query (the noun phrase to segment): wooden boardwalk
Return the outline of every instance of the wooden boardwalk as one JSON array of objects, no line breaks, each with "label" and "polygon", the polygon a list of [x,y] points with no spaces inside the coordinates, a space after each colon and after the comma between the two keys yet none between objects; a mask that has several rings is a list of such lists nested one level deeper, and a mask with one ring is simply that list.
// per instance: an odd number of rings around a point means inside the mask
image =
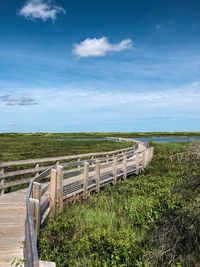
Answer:
[{"label": "wooden boardwalk", "polygon": [[12,261],[16,258],[23,259],[23,244],[25,232],[24,229],[25,225],[26,209],[26,190],[21,190],[19,191],[3,195],[0,198],[0,267],[4,267],[11,266]]},{"label": "wooden boardwalk", "polygon": [[[5,267],[10,266],[13,261],[17,262],[24,259],[25,224],[27,209],[26,203],[27,193],[27,189],[5,194],[0,196],[0,267]],[[79,162],[76,168],[78,173],[74,174],[72,171],[72,176],[62,181],[63,191],[62,199],[70,198],[70,197],[83,192],[82,196],[84,196],[84,190],[87,190],[86,199],[88,193],[94,191],[99,192],[95,189],[97,185],[96,174],[96,166],[92,167],[93,161],[87,164],[88,168],[87,179],[87,188],[84,189],[85,169],[80,167]],[[115,172],[116,180],[121,177],[126,176],[125,171],[128,175],[139,172],[137,171],[147,166],[144,163],[145,157],[143,157],[142,150],[147,149],[140,143],[136,151],[132,150],[126,150],[126,153],[132,153],[132,154],[118,154],[119,162],[116,162],[116,168]],[[113,182],[113,158],[106,157],[101,166],[101,177],[99,177],[99,188],[109,182]],[[41,217],[50,209],[52,204],[50,182],[41,184],[41,192],[42,192],[40,208]],[[38,264],[29,264],[29,260],[32,261],[32,259],[29,259],[25,266],[56,266],[51,264],[43,263],[38,261]],[[146,163],[150,162],[153,153],[148,153]],[[138,169],[135,166],[137,159],[137,153],[142,156],[138,159]],[[124,161],[120,159],[126,155],[126,165],[124,170]],[[64,178],[70,171],[64,171]],[[141,160],[141,166],[139,161],[139,160]],[[24,266],[23,262],[21,266]],[[89,169],[91,165],[91,170]]]}]

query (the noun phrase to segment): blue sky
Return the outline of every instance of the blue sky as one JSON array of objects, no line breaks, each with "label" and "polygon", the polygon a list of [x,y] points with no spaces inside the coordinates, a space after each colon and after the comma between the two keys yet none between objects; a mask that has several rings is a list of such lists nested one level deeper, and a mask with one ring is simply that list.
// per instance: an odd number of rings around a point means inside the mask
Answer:
[{"label": "blue sky", "polygon": [[49,131],[54,132],[93,131],[200,131],[200,4],[199,0],[188,1],[184,0],[153,1],[149,0],[75,0],[71,1],[63,0],[52,1],[48,0],[8,0],[1,3],[0,16],[0,132],[22,132]]}]

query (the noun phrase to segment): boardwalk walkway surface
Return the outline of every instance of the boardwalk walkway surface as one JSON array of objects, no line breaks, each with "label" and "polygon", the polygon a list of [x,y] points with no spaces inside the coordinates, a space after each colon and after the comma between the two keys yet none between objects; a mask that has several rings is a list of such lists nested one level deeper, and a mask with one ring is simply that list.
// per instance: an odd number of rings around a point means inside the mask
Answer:
[{"label": "boardwalk walkway surface", "polygon": [[3,195],[0,198],[0,267],[4,267],[11,266],[12,261],[16,258],[23,259],[23,243],[25,234],[24,229],[26,213],[25,198],[26,200],[26,190],[21,190],[19,191]]},{"label": "boardwalk walkway surface", "polygon": [[[0,196],[0,267],[15,266],[10,264],[16,259],[15,263],[24,257],[25,226],[27,210],[26,203],[27,189],[23,189],[15,192],[5,194]],[[62,198],[70,197],[71,195],[78,194],[84,191],[85,170],[69,178],[62,181],[63,191]],[[132,150],[132,154],[126,154],[126,173],[129,174],[135,173],[141,168],[147,167],[143,163],[144,158],[142,152],[144,149],[149,150],[140,143],[136,151]],[[41,204],[39,213],[43,214],[51,208],[51,188],[50,183],[44,183],[40,185],[43,192],[43,205],[40,199]],[[106,158],[106,163],[101,171],[101,177],[99,177],[99,188],[108,182],[113,181],[113,162]],[[96,175],[96,166],[92,169],[88,171],[87,178],[87,192],[97,184]],[[124,173],[124,161],[120,161],[116,167],[115,176],[121,178]],[[25,266],[56,266],[54,265],[49,265],[38,261],[38,264],[25,264]],[[136,165],[132,166],[134,161],[134,165],[137,158],[136,153],[141,156],[141,166],[138,157],[138,169],[136,170]],[[147,162],[150,162],[152,155],[150,155],[148,150]],[[34,260],[31,258],[30,262]],[[127,155],[129,156],[127,161]],[[24,266],[23,262],[21,266]]]}]

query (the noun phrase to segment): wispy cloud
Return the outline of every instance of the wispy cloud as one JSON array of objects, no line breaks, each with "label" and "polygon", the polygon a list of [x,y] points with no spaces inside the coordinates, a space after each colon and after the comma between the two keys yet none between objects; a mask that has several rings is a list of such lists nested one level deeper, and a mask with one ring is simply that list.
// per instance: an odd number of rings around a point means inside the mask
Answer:
[{"label": "wispy cloud", "polygon": [[62,7],[54,5],[51,0],[28,0],[20,10],[19,13],[19,15],[26,17],[25,18],[34,20],[37,19],[41,19],[44,21],[50,19],[54,21],[57,17],[59,13],[63,13],[64,14],[66,13],[64,9]]},{"label": "wispy cloud", "polygon": [[158,31],[163,29],[165,27],[161,24],[157,24],[159,25],[156,25],[156,30],[158,30]]},{"label": "wispy cloud", "polygon": [[8,121],[7,126],[15,126],[17,125],[13,122],[9,122]]},{"label": "wispy cloud", "polygon": [[29,97],[18,96],[6,95],[2,95],[4,96],[0,96],[0,99],[1,101],[6,103],[6,105],[11,106],[27,106],[34,105],[38,104],[35,100]]},{"label": "wispy cloud", "polygon": [[129,49],[133,49],[133,44],[131,39],[125,39],[116,44],[114,44],[110,43],[107,37],[103,37],[98,39],[96,38],[91,39],[89,38],[87,39],[78,44],[74,44],[73,47],[73,54],[79,57],[99,57],[104,56],[111,52],[118,52]]},{"label": "wispy cloud", "polygon": [[[135,129],[134,127],[137,123],[145,125],[149,120],[148,129],[152,130],[151,120],[159,130],[160,120],[166,126],[162,129],[167,129],[168,121],[186,121],[186,129],[189,129],[188,120],[199,120],[200,108],[200,83],[196,82],[181,87],[165,90],[145,90],[129,89],[113,90],[109,88],[105,89],[97,89],[89,87],[67,85],[62,88],[53,87],[51,88],[15,88],[18,95],[12,96],[12,93],[4,91],[0,99],[0,107],[1,111],[0,122],[0,132],[2,124],[3,130],[8,129],[7,121],[16,122],[16,129],[30,129],[28,125],[33,125],[31,129],[44,130],[60,129],[72,131],[77,129],[82,130],[94,130],[92,125],[95,125],[96,129],[102,130],[123,129],[119,127],[125,127],[125,129]],[[20,105],[26,105],[22,109]],[[49,110],[51,110],[51,116],[49,116]],[[11,108],[11,104],[16,106]],[[23,117],[23,121],[21,121],[20,117]]]}]

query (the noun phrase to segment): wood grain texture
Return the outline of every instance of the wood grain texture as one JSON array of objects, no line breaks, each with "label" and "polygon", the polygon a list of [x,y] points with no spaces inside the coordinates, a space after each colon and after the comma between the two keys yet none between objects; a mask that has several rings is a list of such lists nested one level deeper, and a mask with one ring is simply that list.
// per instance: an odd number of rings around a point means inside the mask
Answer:
[{"label": "wood grain texture", "polygon": [[5,267],[9,266],[10,267],[15,258],[19,260],[23,260],[23,246],[25,231],[26,205],[26,200],[25,202],[26,194],[27,190],[21,190],[19,191],[3,195],[0,198],[0,267]]}]

